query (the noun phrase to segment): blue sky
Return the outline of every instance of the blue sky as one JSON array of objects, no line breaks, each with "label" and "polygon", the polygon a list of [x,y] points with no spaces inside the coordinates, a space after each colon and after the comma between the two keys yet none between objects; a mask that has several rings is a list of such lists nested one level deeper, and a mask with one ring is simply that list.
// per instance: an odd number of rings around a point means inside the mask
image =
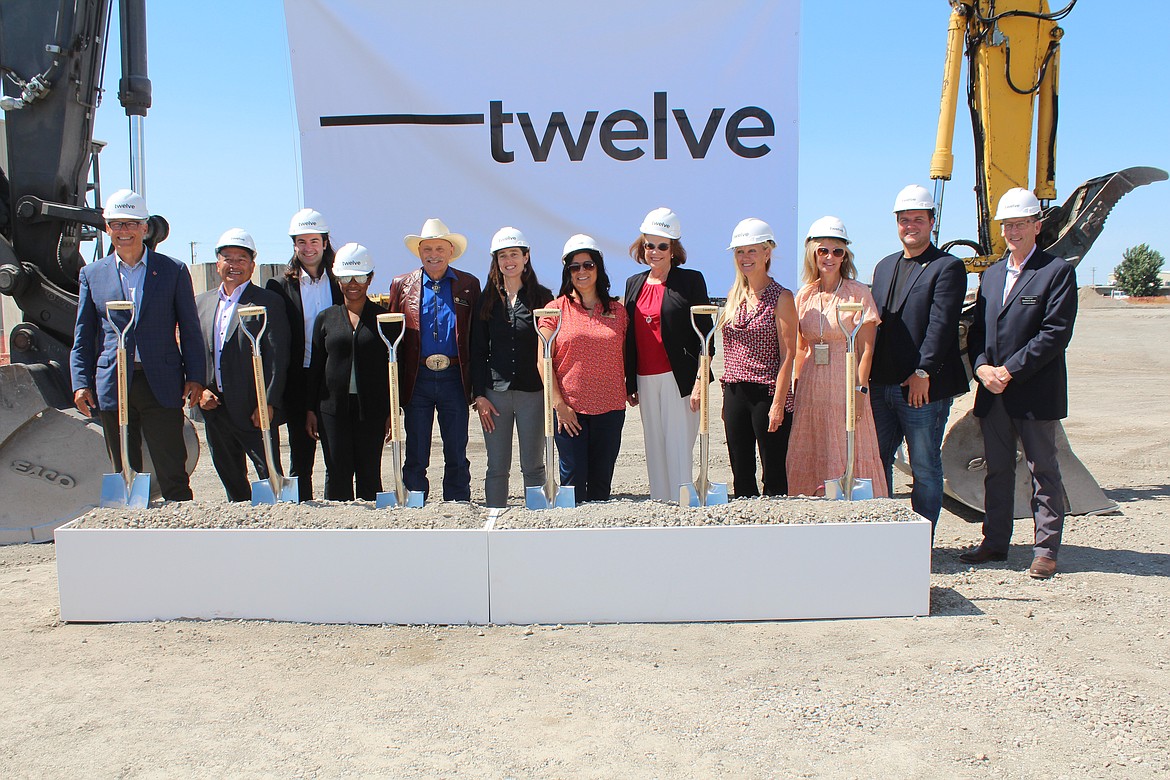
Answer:
[{"label": "blue sky", "polygon": [[[147,119],[147,195],[152,210],[168,216],[173,232],[161,249],[179,259],[190,259],[192,241],[199,261],[210,261],[217,236],[230,226],[245,227],[257,238],[262,262],[283,262],[289,254],[288,217],[301,206],[295,115],[283,11],[279,0],[202,0],[198,3],[149,2],[149,53],[154,105]],[[852,236],[863,279],[868,282],[876,260],[898,248],[890,206],[898,189],[914,181],[930,186],[927,169],[934,146],[949,7],[946,0],[914,0],[899,3],[805,2],[802,11],[799,230],[824,213],[843,217]],[[1057,162],[1058,197],[1062,201],[1084,180],[1136,164],[1170,169],[1170,59],[1164,39],[1170,24],[1170,3],[1142,0],[1116,4],[1082,0],[1063,23]],[[1138,189],[1120,202],[1078,273],[1081,283],[1104,282],[1126,247],[1145,242],[1170,256],[1170,181]],[[107,91],[94,134],[110,144],[101,158],[105,193],[129,184],[127,122],[116,97],[119,62],[115,23],[106,72]],[[975,237],[971,136],[962,105],[955,135],[955,177],[948,185],[942,221],[942,239]],[[391,216],[385,229],[399,235],[417,230],[417,225],[396,225]]]}]

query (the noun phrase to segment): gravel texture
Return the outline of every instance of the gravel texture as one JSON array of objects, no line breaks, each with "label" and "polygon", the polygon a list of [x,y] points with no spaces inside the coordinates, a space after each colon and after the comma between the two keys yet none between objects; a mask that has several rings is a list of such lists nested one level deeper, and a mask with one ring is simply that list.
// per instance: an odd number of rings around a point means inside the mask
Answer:
[{"label": "gravel texture", "polygon": [[[84,529],[409,529],[482,529],[492,514],[488,508],[472,502],[433,502],[419,508],[377,510],[370,502],[359,501],[351,503],[314,501],[301,504],[254,505],[206,502],[159,503],[146,510],[94,509],[79,519],[74,527]],[[606,502],[584,504],[574,509],[529,510],[514,506],[495,519],[494,528],[662,527],[700,525],[794,524],[837,522],[894,522],[920,519],[904,502],[888,499],[849,502],[798,498],[758,498],[733,501],[721,506],[691,508],[660,501],[620,499]]]}]

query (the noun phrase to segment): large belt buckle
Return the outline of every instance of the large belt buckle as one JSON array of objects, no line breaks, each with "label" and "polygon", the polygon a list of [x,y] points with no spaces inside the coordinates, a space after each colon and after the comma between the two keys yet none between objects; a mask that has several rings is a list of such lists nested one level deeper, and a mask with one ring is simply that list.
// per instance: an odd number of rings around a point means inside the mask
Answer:
[{"label": "large belt buckle", "polygon": [[424,363],[427,368],[433,371],[441,371],[447,369],[451,364],[451,360],[449,356],[441,354],[436,354],[425,357]]}]

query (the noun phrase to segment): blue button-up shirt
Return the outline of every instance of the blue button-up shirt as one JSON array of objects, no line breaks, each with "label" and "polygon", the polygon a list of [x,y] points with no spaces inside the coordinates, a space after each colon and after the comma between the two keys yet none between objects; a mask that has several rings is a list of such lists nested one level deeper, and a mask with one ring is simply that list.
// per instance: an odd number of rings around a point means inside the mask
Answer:
[{"label": "blue button-up shirt", "polygon": [[420,302],[420,321],[421,355],[425,357],[436,354],[442,354],[454,358],[459,354],[456,337],[456,316],[454,307],[453,284],[457,276],[449,267],[443,277],[437,281],[432,279],[424,272],[422,276],[423,287]]},{"label": "blue button-up shirt", "polygon": [[[133,266],[128,265],[118,258],[116,263],[124,298],[134,303],[135,329],[137,323],[142,301],[142,294],[147,272],[147,257],[149,253],[144,249],[143,255],[139,262]],[[133,348],[134,362],[141,363],[141,358],[136,345]],[[130,339],[134,340],[134,328],[128,334]]]}]

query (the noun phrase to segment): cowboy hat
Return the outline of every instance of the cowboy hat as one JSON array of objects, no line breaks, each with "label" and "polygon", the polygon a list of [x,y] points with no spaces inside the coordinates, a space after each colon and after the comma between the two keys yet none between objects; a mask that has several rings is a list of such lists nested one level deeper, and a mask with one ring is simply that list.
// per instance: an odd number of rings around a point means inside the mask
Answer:
[{"label": "cowboy hat", "polygon": [[419,245],[421,241],[431,239],[442,239],[448,241],[452,246],[454,251],[452,256],[453,260],[462,255],[467,246],[467,240],[464,235],[450,232],[446,225],[439,218],[431,218],[426,220],[419,235],[410,234],[404,237],[404,243],[411,252],[421,259],[419,252]]}]

